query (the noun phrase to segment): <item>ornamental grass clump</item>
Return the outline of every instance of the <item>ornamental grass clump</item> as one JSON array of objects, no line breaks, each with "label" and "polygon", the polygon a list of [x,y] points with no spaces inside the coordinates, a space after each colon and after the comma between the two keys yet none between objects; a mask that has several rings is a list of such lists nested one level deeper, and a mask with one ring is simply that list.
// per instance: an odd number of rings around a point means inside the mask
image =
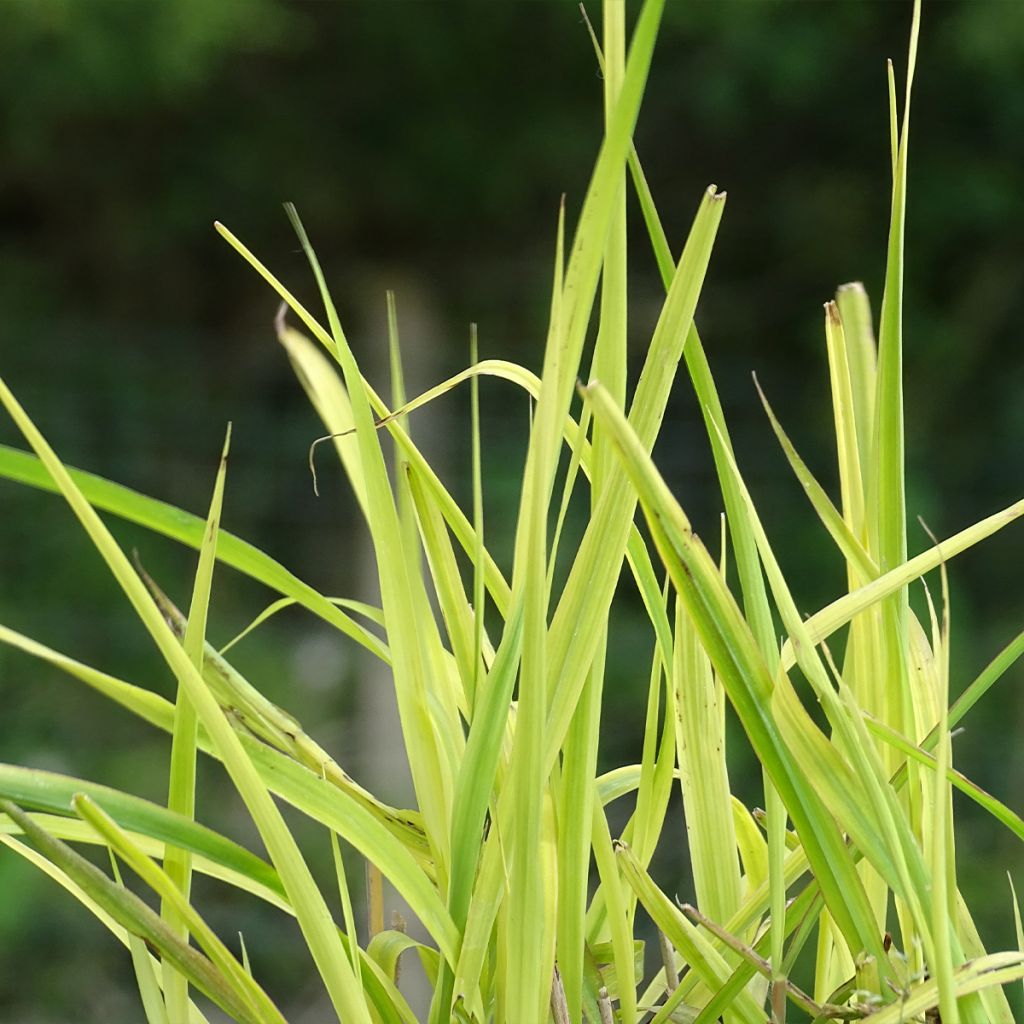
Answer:
[{"label": "ornamental grass clump", "polygon": [[[0,399],[33,451],[0,448],[2,476],[63,496],[178,681],[174,702],[0,626],[0,639],[57,667],[172,737],[166,806],[60,774],[0,765],[0,843],[58,881],[129,949],[147,1024],[203,1023],[213,1004],[238,1023],[281,1024],[286,1020],[245,951],[215,934],[191,899],[191,878],[200,871],[294,916],[339,1022],[416,1022],[397,975],[400,956],[418,955],[432,987],[427,1020],[483,1023],[848,1021],[1013,1024],[1004,986],[1024,978],[1024,951],[987,952],[957,884],[954,786],[1024,839],[1024,820],[953,769],[950,733],[1024,649],[1023,633],[951,704],[946,564],[1024,513],[1023,500],[907,559],[901,347],[904,231],[910,103],[920,12],[915,5],[901,117],[891,64],[892,209],[877,345],[868,298],[860,285],[844,285],[823,312],[840,487],[838,504],[815,480],[762,395],[769,422],[846,569],[846,591],[808,618],[799,611],[744,479],[694,317],[727,196],[706,190],[677,261],[631,142],[664,1],[645,2],[627,51],[623,4],[606,0],[598,56],[604,68],[605,136],[571,241],[559,214],[548,331],[540,376],[504,359],[473,360],[469,369],[408,403],[402,393],[395,305],[388,305],[395,381],[386,401],[362,375],[309,238],[293,207],[288,209],[320,294],[322,313],[305,308],[226,226],[216,229],[283,300],[276,333],[347,475],[377,560],[381,606],[328,598],[266,554],[220,527],[229,442],[226,438],[206,520],[64,464],[3,382]],[[276,599],[254,622],[295,603],[383,661],[392,674],[416,808],[384,804],[213,646],[205,632],[215,577],[224,565],[264,583]],[[599,773],[602,695],[612,602],[635,586],[649,620],[651,655],[641,761]],[[481,502],[489,471],[479,443],[479,381],[496,376],[527,391],[533,402],[511,564],[500,566],[488,552]],[[725,511],[723,543],[710,553],[651,460],[673,386],[692,386],[700,403]],[[473,484],[471,508],[461,507],[414,443],[414,410],[465,381],[472,390]],[[635,191],[666,294],[635,388],[626,381],[626,208]],[[122,551],[100,513],[142,525],[199,551],[194,586],[184,612]],[[194,817],[198,755],[221,761],[258,830],[265,851],[251,851]],[[340,844],[347,844],[403,897],[428,939],[385,926],[378,904],[357,918]],[[338,888],[321,889],[278,806],[283,800],[324,828],[333,849]],[[735,796],[724,732],[730,704],[763,773],[763,812]],[[685,834],[668,800],[680,787],[693,886],[651,875],[656,848]],[[553,570],[570,497],[589,493],[589,517],[560,587]],[[921,620],[908,603],[908,586],[937,569],[941,594]],[[615,835],[607,806],[625,799],[632,812]],[[109,850],[109,872],[75,850],[84,844]]]}]

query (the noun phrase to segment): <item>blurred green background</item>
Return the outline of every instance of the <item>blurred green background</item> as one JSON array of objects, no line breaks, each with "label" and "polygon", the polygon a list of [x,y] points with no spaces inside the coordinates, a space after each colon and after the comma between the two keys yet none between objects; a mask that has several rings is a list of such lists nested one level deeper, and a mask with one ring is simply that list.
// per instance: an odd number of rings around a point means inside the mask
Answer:
[{"label": "blurred green background", "polygon": [[[601,135],[601,84],[579,12],[571,2],[292,2],[288,0],[7,0],[0,37],[0,370],[64,459],[202,514],[227,419],[235,423],[224,525],[267,550],[326,593],[373,597],[364,539],[340,475],[323,452],[321,498],[314,497],[304,460],[319,426],[273,337],[274,295],[211,230],[220,218],[314,307],[314,290],[280,202],[296,201],[326,268],[347,331],[372,378],[386,389],[384,289],[396,289],[411,394],[466,365],[469,321],[479,322],[482,353],[539,366],[558,197],[577,212]],[[698,318],[744,469],[805,611],[812,612],[843,587],[843,571],[769,434],[749,376],[755,371],[806,460],[835,491],[821,305],[841,282],[862,279],[879,307],[890,195],[885,57],[894,57],[901,90],[911,7],[901,2],[672,2],[665,17],[636,142],[677,252],[704,187],[713,180],[730,196]],[[944,536],[1021,497],[1024,361],[1019,344],[1024,255],[1024,4],[1000,0],[926,4],[913,117],[908,218],[905,369],[910,512]],[[0,482],[0,621],[86,661],[171,694],[170,678],[60,501]],[[0,1022],[138,1022],[128,958],[79,907],[9,854],[0,852]],[[398,800],[405,792],[386,705],[386,680],[341,638],[299,613],[282,613],[237,648],[238,667],[306,724],[353,774]],[[0,748],[4,760],[62,770],[164,799],[167,742],[79,686],[25,657],[0,649]],[[961,689],[1022,624],[1024,533],[1018,525],[953,564],[954,688]],[[1015,668],[969,719],[954,748],[959,767],[1021,812],[1023,672]],[[227,937],[241,926],[256,967],[296,1021],[320,1020],[317,986],[288,925],[203,885],[200,898]],[[1022,863],[1016,841],[957,802],[963,821],[959,874],[992,946],[1014,942],[1004,874]],[[528,410],[520,395],[495,382],[483,386],[489,539],[506,557]],[[650,642],[628,600],[615,620],[606,703],[608,765],[638,758]],[[699,414],[683,378],[656,458],[700,529],[717,531],[717,495]],[[468,494],[468,392],[456,392],[412,423],[458,496]],[[179,601],[187,600],[193,555],[121,524],[116,532]],[[227,570],[216,579],[211,639],[224,643],[272,598]],[[633,205],[632,322],[638,356],[659,306],[659,282]],[[245,840],[252,834],[218,772],[205,765],[199,810]],[[657,871],[667,891],[687,891],[679,807]],[[327,837],[307,837],[327,879]],[[0,442],[21,444],[12,426],[1,424]],[[757,777],[737,746],[737,774]]]}]

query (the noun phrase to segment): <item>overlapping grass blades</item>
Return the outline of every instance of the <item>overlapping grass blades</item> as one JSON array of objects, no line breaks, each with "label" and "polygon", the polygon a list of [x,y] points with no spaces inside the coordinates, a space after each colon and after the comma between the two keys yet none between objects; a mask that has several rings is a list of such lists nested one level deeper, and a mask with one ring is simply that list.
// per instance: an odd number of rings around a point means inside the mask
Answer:
[{"label": "overlapping grass blades", "polygon": [[[950,706],[948,562],[1024,513],[1021,501],[908,559],[903,455],[902,298],[910,97],[920,13],[915,4],[902,122],[890,67],[893,196],[878,348],[864,288],[847,284],[825,308],[824,338],[836,439],[838,503],[813,476],[763,394],[770,425],[846,569],[846,592],[804,618],[747,486],[694,318],[726,197],[713,187],[704,192],[677,262],[631,141],[664,1],[645,2],[628,43],[624,5],[606,0],[598,56],[604,75],[605,139],[573,234],[559,210],[547,341],[540,376],[505,360],[479,360],[474,331],[469,368],[408,402],[404,393],[395,298],[387,296],[392,381],[388,402],[365,380],[304,227],[288,208],[325,307],[325,327],[227,227],[217,230],[283,299],[275,333],[326,432],[360,510],[379,573],[381,607],[323,595],[262,552],[219,528],[225,476],[222,459],[207,520],[63,465],[3,382],[0,398],[36,455],[0,447],[0,477],[63,494],[180,683],[175,703],[0,626],[0,641],[49,663],[173,737],[168,808],[69,777],[0,765],[0,842],[58,880],[130,949],[148,1024],[202,1023],[205,998],[239,1021],[282,1023],[282,1013],[260,986],[245,955],[238,961],[192,905],[189,878],[198,870],[296,917],[339,1021],[593,1024],[684,1021],[874,1020],[1013,1021],[1001,986],[1024,976],[1021,952],[987,954],[958,887],[951,786],[959,788],[1021,838],[1024,820],[953,768],[949,732],[1024,651],[1021,633]],[[231,666],[226,649],[294,602],[376,655],[392,672],[418,807],[391,808],[349,775],[299,724]],[[651,460],[679,365],[684,364],[704,418],[725,515],[720,558],[712,558]],[[480,379],[497,377],[522,389],[534,403],[511,566],[499,567],[484,544],[483,492],[490,468],[480,434]],[[612,603],[626,592],[625,566],[650,621],[650,660],[635,680],[647,703],[639,764],[599,769]],[[468,514],[424,458],[410,434],[416,410],[468,380],[472,390],[473,494]],[[627,190],[631,182],[667,294],[634,388],[627,377]],[[98,512],[130,520],[200,551],[189,614],[126,560]],[[258,827],[272,864],[193,819],[196,754],[223,762]],[[261,580],[278,598],[220,653],[205,635],[215,561]],[[382,926],[380,908],[363,942],[339,844],[343,839],[404,897],[429,937],[423,942]],[[284,799],[330,832],[338,894],[320,892],[271,795]],[[734,796],[725,741],[728,703],[763,769],[765,813],[752,812]],[[163,920],[130,891],[114,862],[111,878],[70,847],[104,844],[163,902]],[[588,484],[589,516],[561,587],[554,571],[569,507]],[[943,606],[921,623],[908,605],[907,588],[936,567],[943,572]],[[414,1011],[400,989],[399,957],[417,954],[433,987],[430,1003]],[[693,884],[655,876],[655,851],[685,834]],[[627,825],[616,836],[608,804],[629,797]],[[687,827],[668,809],[678,779]],[[685,890],[697,907],[679,906],[674,891]],[[572,410],[577,378],[584,403]]]}]

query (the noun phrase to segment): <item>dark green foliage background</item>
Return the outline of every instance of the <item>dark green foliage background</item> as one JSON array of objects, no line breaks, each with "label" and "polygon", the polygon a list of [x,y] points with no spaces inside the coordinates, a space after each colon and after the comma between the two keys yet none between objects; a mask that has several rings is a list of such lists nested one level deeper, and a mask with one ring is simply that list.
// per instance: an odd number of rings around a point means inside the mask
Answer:
[{"label": "dark green foliage background", "polygon": [[[600,83],[579,14],[571,2],[371,2],[8,0],[0,36],[0,370],[65,459],[202,513],[226,419],[236,424],[224,522],[330,593],[352,594],[362,535],[335,469],[315,500],[305,468],[306,447],[319,428],[272,336],[273,296],[211,230],[221,218],[310,302],[314,292],[279,203],[295,200],[317,245],[357,351],[379,368],[384,337],[384,287],[397,288],[400,318],[411,303],[435,340],[413,358],[409,392],[417,392],[466,364],[468,321],[479,321],[482,353],[539,365],[558,196],[577,211],[600,137]],[[748,479],[807,612],[843,586],[842,569],[769,436],[749,376],[755,369],[807,461],[835,491],[820,305],[842,281],[862,279],[879,305],[889,198],[885,57],[894,56],[901,89],[910,7],[902,2],[673,2],[669,5],[636,141],[673,244],[680,247],[703,186],[713,180],[731,193],[699,319]],[[1024,6],[1014,1],[926,3],[911,143],[905,369],[910,510],[944,536],[1021,496],[1024,366],[1019,346],[1024,259]],[[170,679],[64,508],[52,498],[0,483],[0,621],[97,665],[171,693]],[[137,1021],[127,958],[51,883],[0,853],[0,1021]],[[4,760],[57,768],[163,799],[167,743],[51,670],[0,649],[0,746]],[[239,667],[300,716],[359,774],[348,714],[359,699],[363,659],[301,616],[284,614],[239,648]],[[952,567],[955,689],[959,690],[1022,624],[1024,533],[1014,526]],[[1023,673],[1014,669],[970,719],[954,750],[961,767],[1020,811]],[[961,805],[960,877],[993,945],[1013,942],[1004,873],[1021,863],[1016,843]],[[241,926],[258,969],[287,1007],[315,1006],[306,964],[276,919],[208,890],[212,918],[228,935]],[[637,757],[649,647],[627,605],[616,620],[607,701],[609,763]],[[718,512],[704,434],[684,381],[656,456],[688,509],[710,535]],[[507,553],[516,465],[527,408],[504,384],[484,386],[491,541]],[[467,494],[467,392],[448,398],[430,441],[457,493]],[[269,598],[227,571],[216,580],[212,639],[224,642]],[[658,307],[658,283],[638,218],[634,216],[633,319],[638,352]],[[168,544],[118,528],[178,599],[185,601],[194,559]],[[210,769],[200,811],[245,838],[249,831]],[[667,889],[686,890],[685,867],[669,849],[659,870]],[[678,814],[666,846],[683,842]],[[1,425],[0,441],[19,444],[12,427]],[[89,1005],[75,1009],[74,989],[89,993]]]}]

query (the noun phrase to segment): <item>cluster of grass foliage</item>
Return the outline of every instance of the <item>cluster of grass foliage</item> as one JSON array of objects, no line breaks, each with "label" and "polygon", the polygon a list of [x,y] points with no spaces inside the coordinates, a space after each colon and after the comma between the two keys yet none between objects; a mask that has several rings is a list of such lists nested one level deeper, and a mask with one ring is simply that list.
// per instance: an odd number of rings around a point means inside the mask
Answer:
[{"label": "cluster of grass foliage", "polygon": [[[605,0],[603,42],[606,134],[570,247],[559,215],[548,338],[540,377],[509,361],[484,360],[410,403],[403,393],[396,315],[390,310],[393,391],[387,403],[362,375],[301,222],[290,212],[327,310],[322,325],[227,228],[217,229],[278,293],[308,335],[278,319],[278,338],[329,433],[367,526],[379,572],[381,607],[325,597],[261,551],[220,529],[228,440],[206,520],[63,464],[3,382],[0,398],[34,453],[0,449],[0,475],[63,495],[179,682],[175,702],[0,627],[0,639],[57,667],[172,736],[167,806],[58,774],[0,765],[0,842],[58,881],[129,948],[148,1024],[204,1022],[204,998],[245,1024],[285,1020],[249,965],[214,933],[189,898],[193,872],[203,872],[295,916],[339,1021],[416,1022],[396,979],[400,955],[418,955],[433,986],[430,1022],[740,1022],[815,1020],[1013,1022],[1003,986],[1024,977],[1024,951],[986,952],[957,886],[951,791],[956,786],[1024,839],[1024,820],[952,769],[950,731],[1024,649],[1021,635],[950,705],[947,561],[1024,513],[1022,501],[908,559],[903,444],[901,301],[910,94],[920,11],[915,6],[902,121],[890,64],[893,204],[878,346],[864,289],[844,285],[824,313],[841,496],[837,506],[811,475],[765,402],[779,442],[846,567],[847,592],[806,619],[798,610],[741,474],[694,317],[726,195],[709,187],[676,262],[631,143],[664,0],[646,0],[627,52],[623,4]],[[279,596],[253,624],[287,604],[299,604],[391,667],[417,809],[388,807],[349,776],[295,719],[263,697],[205,637],[216,563],[258,579]],[[649,617],[652,649],[642,762],[599,774],[600,723],[609,616],[626,565]],[[510,578],[487,552],[483,523],[478,381],[489,374],[521,386],[534,400]],[[712,558],[650,459],[681,361],[699,398],[718,474],[730,545]],[[415,408],[467,379],[473,391],[474,485],[471,515],[460,507],[413,443],[408,418]],[[633,185],[667,293],[633,393],[626,376],[626,202]],[[187,616],[122,552],[100,513],[138,523],[200,552]],[[198,753],[221,760],[261,835],[269,862],[194,819]],[[424,943],[385,925],[374,900],[361,943],[339,843],[347,843],[403,896],[430,938]],[[656,847],[679,823],[668,819],[669,795],[678,784],[685,809],[694,905],[679,905],[648,872]],[[726,704],[731,705],[763,770],[765,812],[745,807],[732,792],[725,742]],[[274,798],[291,804],[329,832],[339,894],[319,887]],[[560,588],[553,569],[570,497],[589,482],[590,516]],[[908,603],[908,586],[936,568],[942,572],[943,607],[920,621]],[[606,807],[625,796],[633,800],[627,826],[613,838]],[[72,848],[80,843],[109,849],[110,874]],[[122,881],[125,864],[159,904],[159,913]],[[657,955],[644,957],[641,915],[659,935]],[[598,322],[589,368],[582,366],[588,329]]]}]

